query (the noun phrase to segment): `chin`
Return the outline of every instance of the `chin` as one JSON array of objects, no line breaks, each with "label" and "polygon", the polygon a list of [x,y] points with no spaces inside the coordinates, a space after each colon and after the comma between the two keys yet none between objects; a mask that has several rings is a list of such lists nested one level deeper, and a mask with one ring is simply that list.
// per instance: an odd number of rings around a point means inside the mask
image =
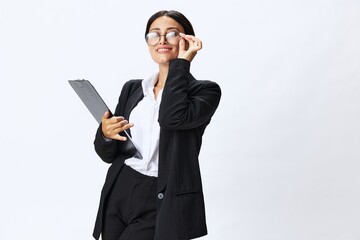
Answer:
[{"label": "chin", "polygon": [[176,58],[177,57],[163,57],[159,58],[153,58],[154,61],[159,64],[165,64],[170,62],[168,61],[170,61]]}]

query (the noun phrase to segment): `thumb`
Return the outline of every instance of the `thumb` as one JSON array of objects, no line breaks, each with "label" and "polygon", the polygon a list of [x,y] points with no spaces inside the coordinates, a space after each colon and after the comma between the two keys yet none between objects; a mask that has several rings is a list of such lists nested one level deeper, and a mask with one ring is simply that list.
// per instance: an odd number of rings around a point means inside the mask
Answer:
[{"label": "thumb", "polygon": [[183,38],[181,38],[179,44],[179,50],[182,51],[186,51],[186,46],[185,39]]},{"label": "thumb", "polygon": [[102,119],[102,120],[106,120],[105,119],[109,118],[110,113],[108,112],[110,111],[107,111],[103,114]]}]

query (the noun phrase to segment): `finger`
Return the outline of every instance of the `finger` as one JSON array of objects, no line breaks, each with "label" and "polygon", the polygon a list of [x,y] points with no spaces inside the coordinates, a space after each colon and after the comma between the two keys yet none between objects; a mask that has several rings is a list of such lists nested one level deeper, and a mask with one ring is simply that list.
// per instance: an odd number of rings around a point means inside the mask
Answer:
[{"label": "finger", "polygon": [[133,127],[134,125],[133,123],[129,123],[124,125],[123,125],[120,127],[114,129],[113,131],[117,133],[119,133],[129,129]]},{"label": "finger", "polygon": [[119,122],[115,122],[109,126],[112,130],[113,129],[121,128],[129,123],[128,122],[127,120],[122,120]]},{"label": "finger", "polygon": [[192,35],[188,35],[181,33],[180,34],[181,37],[186,39],[187,41],[200,42],[202,41],[198,38]]},{"label": "finger", "polygon": [[118,134],[115,135],[111,138],[117,140],[122,141],[126,141],[127,139],[127,138]]},{"label": "finger", "polygon": [[102,120],[102,124],[107,128],[110,128],[112,124],[113,125],[123,121],[125,119],[122,117],[113,117],[106,119]]},{"label": "finger", "polygon": [[[110,138],[114,135],[118,133],[113,131],[116,130],[114,129],[120,128],[125,124],[121,124],[121,122],[117,122],[117,120],[112,118],[113,119],[107,119],[103,120],[102,125],[102,131],[104,136]],[[115,124],[114,122],[115,120]]]},{"label": "finger", "polygon": [[203,43],[202,45],[202,41],[199,39],[197,39],[196,44],[197,42],[198,50],[202,49]]},{"label": "finger", "polygon": [[202,47],[202,41],[200,39],[195,37],[195,36],[183,34],[184,33],[180,33],[180,36],[188,42],[190,47],[193,48],[197,49],[195,50],[200,50]]},{"label": "finger", "polygon": [[103,128],[107,135],[114,135],[122,131],[123,126],[126,126],[128,124],[127,120],[123,120],[119,122],[109,122],[112,120],[108,120],[108,121],[105,125],[104,123],[104,128]]},{"label": "finger", "polygon": [[114,117],[116,116],[112,117],[109,119],[108,118],[108,123],[113,124],[114,124],[124,121],[124,117],[120,116],[118,116]]},{"label": "finger", "polygon": [[105,129],[106,134],[111,136],[117,134],[126,130],[129,129],[135,125],[132,123],[127,123],[126,119],[125,121],[116,124],[110,125],[106,128]]},{"label": "finger", "polygon": [[102,119],[103,120],[108,119],[110,114],[109,111],[107,111],[103,114]]},{"label": "finger", "polygon": [[134,124],[132,123],[130,123],[123,126],[124,127],[113,129],[115,130],[109,131],[108,130],[107,135],[111,137],[110,138],[122,141],[126,141],[127,139],[126,137],[122,136],[121,136],[118,134],[134,126]]},{"label": "finger", "polygon": [[179,44],[179,50],[182,51],[186,51],[186,43],[184,38],[181,38]]},{"label": "finger", "polygon": [[113,116],[110,118],[109,119],[110,113],[111,112],[107,111],[103,114],[102,119],[102,123],[113,123],[118,122],[124,120],[124,117],[120,116],[117,117]]},{"label": "finger", "polygon": [[201,40],[197,38],[194,38],[190,40],[192,47],[197,48],[195,49],[200,50],[202,48],[202,44]]},{"label": "finger", "polygon": [[192,40],[190,35],[185,35],[187,34],[180,33],[181,39],[183,39],[185,43],[186,40],[190,45],[192,42]]}]

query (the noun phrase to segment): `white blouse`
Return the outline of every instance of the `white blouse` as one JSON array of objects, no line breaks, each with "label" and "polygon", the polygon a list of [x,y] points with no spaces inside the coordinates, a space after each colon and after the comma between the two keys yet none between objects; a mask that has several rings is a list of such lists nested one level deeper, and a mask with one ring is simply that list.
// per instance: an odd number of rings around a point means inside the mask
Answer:
[{"label": "white blouse", "polygon": [[158,121],[159,110],[162,94],[162,89],[158,94],[155,100],[154,87],[158,79],[158,73],[142,81],[142,86],[144,97],[132,111],[129,117],[129,122],[134,124],[131,130],[132,139],[142,155],[144,159],[140,159],[133,157],[125,160],[125,164],[131,167],[135,170],[145,175],[158,177],[159,146],[160,128]]}]

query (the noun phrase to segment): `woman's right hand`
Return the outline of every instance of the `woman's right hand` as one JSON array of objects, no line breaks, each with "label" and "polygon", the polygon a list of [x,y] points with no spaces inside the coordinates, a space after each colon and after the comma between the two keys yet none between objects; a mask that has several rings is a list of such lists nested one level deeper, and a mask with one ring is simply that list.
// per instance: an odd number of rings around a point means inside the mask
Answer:
[{"label": "woman's right hand", "polygon": [[110,114],[107,110],[102,117],[102,132],[104,137],[107,138],[123,141],[127,141],[127,138],[119,135],[119,133],[133,127],[133,124],[124,119],[124,117],[118,116],[114,116],[110,118],[109,119]]},{"label": "woman's right hand", "polygon": [[202,48],[202,41],[198,38],[194,36],[190,35],[187,35],[183,33],[180,33],[181,38],[179,44],[179,51],[178,58],[182,58],[187,60],[191,62],[199,50],[200,51]]}]

